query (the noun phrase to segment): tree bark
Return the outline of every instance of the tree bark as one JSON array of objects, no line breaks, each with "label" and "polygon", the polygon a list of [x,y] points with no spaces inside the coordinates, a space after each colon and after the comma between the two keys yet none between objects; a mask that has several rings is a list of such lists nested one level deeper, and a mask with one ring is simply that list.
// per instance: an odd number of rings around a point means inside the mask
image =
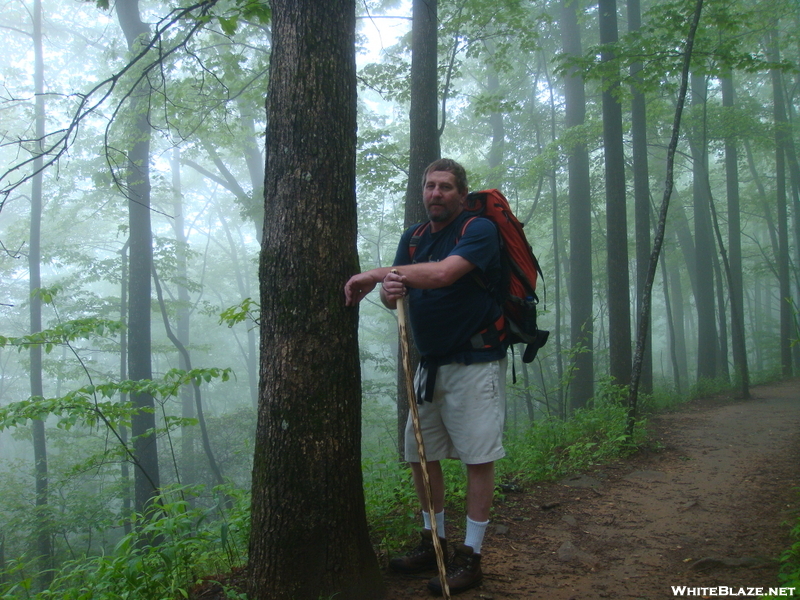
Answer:
[{"label": "tree bark", "polygon": [[[777,256],[778,276],[780,300],[780,350],[782,373],[783,377],[790,377],[793,372],[791,348],[792,326],[792,313],[789,268],[788,219],[786,184],[786,167],[785,163],[788,129],[782,87],[782,78],[779,69],[771,69],[773,93],[773,106],[775,133],[775,164],[778,243],[779,248]],[[780,58],[777,30],[773,30],[770,37],[770,59],[777,62]]]},{"label": "tree bark", "polygon": [[[725,150],[726,184],[728,223],[728,246],[730,270],[731,322],[732,348],[734,367],[734,378],[740,386],[743,398],[750,398],[744,316],[744,302],[741,239],[741,226],[738,163],[738,149],[732,123],[732,114],[730,124],[726,129]],[[732,113],[735,105],[735,93],[732,75],[728,74],[721,82],[724,109]]]},{"label": "tree bark", "polygon": [[[627,214],[623,138],[622,131],[622,109],[615,92],[620,82],[616,79],[604,82],[602,97],[603,131],[605,166],[608,308],[610,375],[616,384],[627,385],[630,381],[632,355],[631,342],[631,326],[628,260]],[[600,44],[614,44],[618,38],[616,0],[599,0]],[[613,61],[615,57],[608,49],[602,49],[600,59],[604,62]]]},{"label": "tree bark", "polygon": [[[641,318],[641,300],[646,282],[651,244],[651,221],[649,175],[647,148],[647,116],[645,95],[637,86],[642,65],[639,61],[631,66],[630,72],[633,83],[631,87],[632,99],[631,108],[632,165],[634,184],[634,204],[635,226],[637,310],[635,314],[636,322]],[[653,387],[652,347],[651,334],[649,333],[645,344],[640,385],[641,392],[652,393]],[[627,0],[628,30],[634,32],[641,28],[641,12],[639,0]],[[652,323],[648,323],[648,328],[652,327]]]},{"label": "tree bark", "polygon": [[[415,223],[427,220],[422,200],[422,176],[426,167],[440,157],[440,140],[438,124],[438,35],[437,0],[412,0],[412,54],[410,84],[410,106],[409,110],[410,138],[408,178],[405,199],[404,227],[409,227]],[[400,461],[404,460],[405,430],[409,409],[408,400],[413,397],[413,391],[407,391],[402,369],[397,365],[397,440]],[[419,356],[412,339],[408,350],[414,367],[419,363]]]},{"label": "tree bark", "polygon": [[[34,87],[35,101],[34,110],[36,146],[36,154],[34,158],[31,195],[31,214],[29,232],[29,290],[30,294],[29,315],[30,334],[40,333],[42,329],[42,301],[38,291],[41,287],[41,226],[43,203],[43,143],[45,132],[44,59],[42,41],[42,9],[41,0],[34,0],[33,29],[33,41],[35,65],[34,72]],[[45,590],[52,579],[53,555],[51,540],[52,535],[48,505],[48,465],[45,421],[36,419],[32,423],[32,431],[35,472],[35,502],[36,554],[39,564],[38,584]],[[30,364],[30,393],[32,397],[43,397],[42,350],[41,345],[32,345],[29,352]]]},{"label": "tree bark", "polygon": [[[176,147],[172,151],[171,161],[173,212],[172,226],[177,245],[176,256],[176,268],[179,281],[177,288],[177,306],[175,312],[175,336],[181,347],[188,349],[190,342],[190,300],[189,291],[183,283],[188,277],[186,250],[187,243],[185,229],[181,171],[180,149]],[[195,426],[181,426],[180,484],[190,486],[197,482],[194,443]],[[188,384],[180,389],[181,416],[185,419],[196,418],[192,390]],[[186,356],[179,350],[179,368],[187,372],[191,368]]]},{"label": "tree bark", "polygon": [[383,595],[383,581],[368,535],[361,471],[361,387],[357,337],[358,310],[345,307],[342,286],[349,276],[357,271],[355,177],[356,122],[355,0],[272,0],[273,48],[267,104],[268,114],[264,233],[258,274],[261,287],[261,341],[260,392],[252,484],[252,516],[249,559],[249,597],[255,600],[317,600],[322,597],[377,599]]},{"label": "tree bark", "polygon": [[[574,378],[570,383],[570,408],[582,408],[593,395],[594,376],[593,353],[594,338],[593,318],[591,217],[591,189],[589,177],[589,157],[586,145],[581,139],[567,148],[569,177],[570,235],[570,287],[572,368]],[[584,81],[577,69],[571,69],[565,75],[565,125],[567,129],[584,125],[586,110]],[[565,54],[576,57],[582,56],[581,40],[577,14],[579,9],[576,0],[562,0],[560,20],[562,43]]]},{"label": "tree bark", "polygon": [[[693,187],[695,240],[695,262],[697,266],[697,276],[695,297],[698,320],[698,346],[697,375],[698,379],[713,379],[717,377],[718,342],[714,301],[714,283],[712,259],[714,247],[706,182],[708,162],[705,134],[700,124],[690,136],[693,162]],[[706,98],[706,80],[704,75],[692,74],[692,107],[696,114],[703,114]],[[694,122],[704,124],[705,119],[697,115]]]},{"label": "tree bark", "polygon": [[632,436],[637,418],[638,402],[638,388],[644,351],[644,344],[647,337],[651,306],[653,284],[665,233],[668,210],[674,182],[674,156],[677,148],[684,104],[688,86],[689,73],[695,36],[699,23],[704,0],[697,0],[685,46],[681,78],[671,136],[667,151],[667,159],[665,184],[648,271],[641,309],[642,317],[639,321],[628,399],[628,410],[627,433]]},{"label": "tree bark", "polygon": [[[135,381],[152,379],[151,352],[151,273],[153,257],[151,224],[149,163],[151,130],[149,123],[149,88],[145,80],[131,97],[132,127],[128,137],[132,142],[127,154],[126,175],[126,192],[129,210],[129,245],[128,352],[128,376]],[[135,512],[142,513],[158,492],[160,479],[155,428],[154,400],[150,394],[131,394],[131,401],[137,410],[132,419],[131,425],[136,463],[134,474]],[[119,0],[115,5],[119,22],[127,41],[129,51],[136,50],[140,36],[149,34],[149,27],[141,21],[138,0]]]}]

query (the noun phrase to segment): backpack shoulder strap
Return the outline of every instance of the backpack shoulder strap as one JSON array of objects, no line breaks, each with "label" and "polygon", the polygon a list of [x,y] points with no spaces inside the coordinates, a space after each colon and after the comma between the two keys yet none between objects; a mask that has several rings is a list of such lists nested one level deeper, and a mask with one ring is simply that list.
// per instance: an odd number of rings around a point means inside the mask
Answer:
[{"label": "backpack shoulder strap", "polygon": [[456,244],[460,241],[461,237],[463,237],[469,224],[473,222],[474,220],[478,218],[478,216],[472,216],[465,221],[462,227],[460,235],[458,236],[456,240]]},{"label": "backpack shoulder strap", "polygon": [[427,230],[430,226],[430,220],[428,222],[421,224],[415,229],[409,242],[409,255],[413,263],[414,255],[422,237]]}]

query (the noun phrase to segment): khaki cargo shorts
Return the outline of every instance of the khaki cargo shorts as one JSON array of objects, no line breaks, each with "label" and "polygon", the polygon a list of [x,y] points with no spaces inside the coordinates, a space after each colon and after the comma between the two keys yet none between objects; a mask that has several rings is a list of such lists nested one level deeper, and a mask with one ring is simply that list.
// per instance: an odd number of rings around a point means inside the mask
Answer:
[{"label": "khaki cargo shorts", "polygon": [[[466,464],[481,464],[497,460],[505,456],[502,440],[505,416],[505,386],[507,358],[486,363],[475,363],[468,365],[453,363],[438,367],[432,402],[423,402],[418,405],[420,424],[427,461],[436,461],[448,458],[459,459]],[[410,412],[405,431],[405,459],[409,462],[420,462]],[[428,370],[419,367],[415,376],[415,389],[424,389]]]}]

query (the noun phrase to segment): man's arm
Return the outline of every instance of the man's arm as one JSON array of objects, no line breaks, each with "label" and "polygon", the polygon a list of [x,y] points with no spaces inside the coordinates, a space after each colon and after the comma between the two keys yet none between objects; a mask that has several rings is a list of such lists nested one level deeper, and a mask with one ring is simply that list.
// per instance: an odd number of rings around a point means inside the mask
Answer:
[{"label": "man's arm", "polygon": [[[419,289],[434,289],[449,286],[475,268],[473,264],[461,256],[451,255],[441,261],[420,263],[395,267],[383,267],[367,271],[351,277],[345,285],[346,306],[356,306],[378,283],[382,283],[381,300],[389,308],[395,308],[397,300],[405,295],[406,287],[411,287]],[[391,273],[394,269],[398,273]]]}]

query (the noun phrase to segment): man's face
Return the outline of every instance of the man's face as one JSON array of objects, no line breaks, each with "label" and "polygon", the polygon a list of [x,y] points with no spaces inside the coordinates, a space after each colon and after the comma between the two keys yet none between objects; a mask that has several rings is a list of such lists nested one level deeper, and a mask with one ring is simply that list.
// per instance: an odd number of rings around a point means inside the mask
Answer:
[{"label": "man's face", "polygon": [[429,219],[434,223],[446,225],[463,211],[463,202],[465,195],[458,191],[455,177],[452,173],[445,171],[432,171],[427,174],[423,192],[423,202]]}]

